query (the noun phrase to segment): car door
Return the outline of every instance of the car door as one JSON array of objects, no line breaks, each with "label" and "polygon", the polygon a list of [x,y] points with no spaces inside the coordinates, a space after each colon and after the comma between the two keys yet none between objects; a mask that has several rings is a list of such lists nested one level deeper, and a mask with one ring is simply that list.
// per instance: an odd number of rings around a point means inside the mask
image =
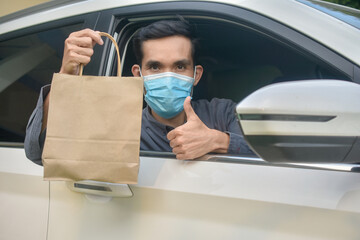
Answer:
[{"label": "car door", "polygon": [[23,147],[26,125],[39,97],[39,91],[41,87],[51,82],[52,74],[60,70],[64,41],[71,32],[87,27],[93,27],[97,17],[91,14],[86,16],[46,23],[26,28],[21,28],[21,23],[18,30],[5,34],[0,34],[0,216],[0,239],[47,239],[47,234],[49,207],[49,182],[43,180],[43,167],[33,163],[26,158]]},{"label": "car door", "polygon": [[[357,164],[272,164],[254,155],[221,155],[209,154],[193,161],[178,161],[172,153],[162,152],[140,151],[139,183],[131,186],[133,197],[109,197],[106,188],[93,188],[91,184],[85,184],[85,193],[76,192],[76,183],[50,182],[50,197],[48,239],[241,239],[359,239],[358,226],[360,219],[359,210],[360,184]],[[335,51],[284,24],[264,15],[232,5],[203,2],[165,2],[112,9],[102,12],[96,30],[110,32],[118,41],[122,56],[123,73],[130,76],[130,68],[135,62],[131,49],[131,37],[138,28],[159,19],[176,19],[176,14],[180,14],[197,25],[201,44],[200,59],[206,73],[200,84],[194,91],[194,99],[228,98],[238,102],[253,92],[271,83],[309,79],[338,79],[346,81],[355,81],[354,69],[359,67]],[[103,50],[101,62],[98,68],[100,74],[115,74],[113,52],[109,47]]]}]

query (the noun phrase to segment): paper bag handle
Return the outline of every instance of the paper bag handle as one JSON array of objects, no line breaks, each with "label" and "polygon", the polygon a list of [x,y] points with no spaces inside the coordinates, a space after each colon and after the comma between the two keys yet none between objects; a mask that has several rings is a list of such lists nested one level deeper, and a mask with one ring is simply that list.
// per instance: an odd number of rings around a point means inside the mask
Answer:
[{"label": "paper bag handle", "polygon": [[[104,32],[99,32],[100,37],[101,36],[104,36],[110,39],[113,43],[115,47],[117,55],[117,76],[121,76],[122,72],[121,71],[121,67],[120,56],[119,49],[117,43],[113,37],[109,34]],[[83,72],[84,65],[80,63],[79,76],[82,76]]]}]

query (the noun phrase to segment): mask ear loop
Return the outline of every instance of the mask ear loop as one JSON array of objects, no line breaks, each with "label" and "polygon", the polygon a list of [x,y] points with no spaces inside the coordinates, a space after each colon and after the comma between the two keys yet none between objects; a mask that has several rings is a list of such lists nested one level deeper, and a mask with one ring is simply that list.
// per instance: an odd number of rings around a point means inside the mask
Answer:
[{"label": "mask ear loop", "polygon": [[[139,65],[139,72],[141,77],[143,77],[141,70],[141,68]],[[145,98],[146,93],[146,89],[144,84],[144,89],[143,94]]]},{"label": "mask ear loop", "polygon": [[[193,95],[194,84],[191,89],[191,92],[190,94],[191,100]],[[196,71],[196,65],[194,68],[194,76],[193,79],[194,77],[194,81],[195,83]]]},{"label": "mask ear loop", "polygon": [[141,70],[141,67],[139,65],[139,72],[141,77],[143,77]]}]

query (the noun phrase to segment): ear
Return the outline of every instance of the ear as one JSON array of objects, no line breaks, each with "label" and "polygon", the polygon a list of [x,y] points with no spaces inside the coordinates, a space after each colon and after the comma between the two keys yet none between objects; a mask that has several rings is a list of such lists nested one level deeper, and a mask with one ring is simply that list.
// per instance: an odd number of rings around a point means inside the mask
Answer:
[{"label": "ear", "polygon": [[134,77],[140,77],[141,76],[140,73],[140,66],[137,64],[135,64],[133,65],[131,70]]},{"label": "ear", "polygon": [[203,67],[200,65],[196,65],[196,67],[195,80],[193,85],[196,86],[200,80],[202,76],[203,72]]}]

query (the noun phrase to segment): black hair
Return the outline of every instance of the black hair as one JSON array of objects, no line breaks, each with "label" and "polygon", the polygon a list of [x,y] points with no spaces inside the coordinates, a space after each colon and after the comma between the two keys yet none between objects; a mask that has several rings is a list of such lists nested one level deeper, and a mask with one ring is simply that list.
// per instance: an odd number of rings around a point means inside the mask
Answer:
[{"label": "black hair", "polygon": [[172,36],[183,36],[190,39],[192,48],[192,58],[195,65],[196,59],[195,50],[197,46],[197,41],[194,36],[194,32],[191,26],[185,19],[178,15],[179,20],[163,20],[155,22],[147,26],[140,28],[134,36],[132,40],[133,42],[133,48],[136,59],[139,65],[141,65],[142,57],[143,59],[142,45],[144,41]]}]

